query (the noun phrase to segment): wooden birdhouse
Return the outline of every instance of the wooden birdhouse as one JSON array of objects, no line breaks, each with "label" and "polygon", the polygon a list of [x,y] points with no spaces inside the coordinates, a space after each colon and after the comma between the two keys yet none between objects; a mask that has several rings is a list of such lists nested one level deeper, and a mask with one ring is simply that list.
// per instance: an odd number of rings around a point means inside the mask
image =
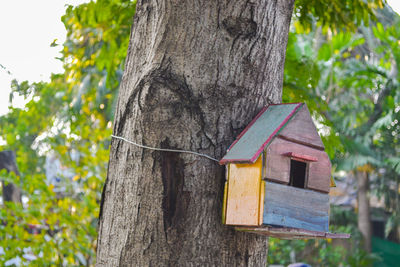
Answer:
[{"label": "wooden birdhouse", "polygon": [[331,163],[305,103],[291,103],[287,104],[270,105],[261,111],[237,138],[229,148],[225,156],[220,160],[220,164],[226,164],[226,179],[224,197],[223,224],[235,226],[236,229],[285,238],[348,238],[350,235],[328,233],[329,219],[329,191],[333,181],[331,177]]}]

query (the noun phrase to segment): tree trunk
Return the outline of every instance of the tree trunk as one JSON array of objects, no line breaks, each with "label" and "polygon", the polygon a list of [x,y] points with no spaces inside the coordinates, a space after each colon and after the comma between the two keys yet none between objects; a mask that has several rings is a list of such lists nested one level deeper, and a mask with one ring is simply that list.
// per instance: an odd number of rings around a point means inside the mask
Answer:
[{"label": "tree trunk", "polygon": [[[16,164],[15,154],[14,151],[1,151],[0,154],[0,170],[5,169],[9,172],[13,172],[18,176],[20,175]],[[2,180],[2,189],[3,193],[2,197],[4,202],[8,201],[13,202],[21,202],[21,191],[17,186],[12,183],[8,183],[7,186]]]},{"label": "tree trunk", "polygon": [[358,203],[358,227],[363,236],[364,242],[364,249],[369,252],[371,252],[371,245],[372,231],[370,213],[369,196],[368,198],[369,180],[368,173],[365,171],[356,171],[356,176],[358,187],[357,199]]},{"label": "tree trunk", "polygon": [[[114,125],[114,134],[147,146],[195,151],[220,159],[238,134],[266,104],[280,102],[283,79],[283,70],[289,26],[293,8],[293,0],[265,1],[258,0],[250,1],[195,0],[177,1],[143,1],[138,1],[123,79],[120,90]],[[162,152],[138,147],[114,138],[111,144],[110,159],[107,179],[103,190],[100,214],[97,260],[97,266],[266,266],[268,241],[265,237],[234,231],[232,227],[221,225],[221,214],[225,168],[206,158],[184,153]]]}]

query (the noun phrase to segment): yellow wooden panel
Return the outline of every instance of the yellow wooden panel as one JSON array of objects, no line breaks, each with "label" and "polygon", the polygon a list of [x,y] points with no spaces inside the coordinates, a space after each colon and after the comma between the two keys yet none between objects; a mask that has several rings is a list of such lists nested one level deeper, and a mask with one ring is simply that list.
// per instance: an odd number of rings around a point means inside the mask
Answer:
[{"label": "yellow wooden panel", "polygon": [[222,212],[222,224],[225,224],[226,222],[226,210],[227,200],[227,196],[228,182],[225,182],[224,189],[223,203]]},{"label": "yellow wooden panel", "polygon": [[263,223],[263,214],[264,208],[265,190],[265,181],[261,180],[260,186],[260,190],[259,207],[259,223],[257,224],[262,225]]},{"label": "yellow wooden panel", "polygon": [[259,225],[260,198],[260,194],[262,162],[262,157],[259,157],[254,164],[229,164],[228,181],[228,193],[226,209],[226,224],[233,225]]}]

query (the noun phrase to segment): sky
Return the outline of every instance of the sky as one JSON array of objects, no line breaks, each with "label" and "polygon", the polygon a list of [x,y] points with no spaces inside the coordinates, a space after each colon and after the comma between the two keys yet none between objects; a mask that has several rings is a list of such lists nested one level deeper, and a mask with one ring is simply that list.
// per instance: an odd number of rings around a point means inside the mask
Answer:
[{"label": "sky", "polygon": [[[10,84],[12,79],[16,79],[19,81],[27,80],[31,82],[44,81],[48,81],[51,73],[58,73],[62,72],[62,62],[55,58],[60,56],[59,52],[61,46],[53,47],[49,47],[55,38],[58,44],[64,43],[66,32],[60,17],[64,14],[66,4],[76,5],[90,1],[88,0],[0,0],[0,64],[6,68],[6,71],[0,67],[0,115],[7,113],[9,102]],[[398,14],[400,12],[400,0],[386,0]],[[13,105],[21,107],[24,103],[23,99],[16,98]]]},{"label": "sky", "polygon": [[[8,70],[6,72],[0,65],[0,115],[4,114],[8,111],[9,100],[10,84],[12,79],[16,79],[19,81],[27,80],[31,82],[35,82],[41,80],[48,81],[51,73],[57,73],[62,72],[62,62],[55,58],[60,56],[59,50],[62,46],[50,47],[54,39],[58,39],[57,43],[62,44],[65,39],[66,31],[60,17],[64,14],[66,4],[76,5],[88,1],[80,0],[0,0],[0,64]],[[17,106],[23,103],[22,99],[17,99]]]}]

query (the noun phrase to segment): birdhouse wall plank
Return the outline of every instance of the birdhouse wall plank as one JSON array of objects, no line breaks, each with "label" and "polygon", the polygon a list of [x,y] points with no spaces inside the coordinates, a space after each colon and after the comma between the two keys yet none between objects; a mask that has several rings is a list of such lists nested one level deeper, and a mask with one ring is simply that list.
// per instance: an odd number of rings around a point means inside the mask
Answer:
[{"label": "birdhouse wall plank", "polygon": [[318,191],[329,193],[331,185],[331,163],[327,154],[327,153],[320,151],[322,152],[319,157],[319,161],[314,163],[310,163],[309,168],[309,174],[307,187]]},{"label": "birdhouse wall plank", "polygon": [[283,227],[266,226],[256,227],[251,227],[242,226],[234,228],[239,231],[255,233],[256,234],[283,239],[293,240],[298,239],[317,239],[350,238],[350,234],[344,233],[333,233],[325,232],[313,231],[302,229]]},{"label": "birdhouse wall plank", "polygon": [[226,214],[227,198],[228,182],[226,181],[224,185],[224,193],[223,198],[222,215],[222,223],[225,224],[226,222]]},{"label": "birdhouse wall plank", "polygon": [[260,186],[260,197],[259,204],[260,202],[259,209],[259,223],[257,224],[262,225],[263,223],[263,214],[264,208],[265,190],[265,181],[262,180]]},{"label": "birdhouse wall plank", "polygon": [[324,150],[324,145],[313,122],[308,109],[305,103],[301,108],[283,129],[279,134],[286,139],[292,141],[310,145],[315,147],[321,150]]},{"label": "birdhouse wall plank", "polygon": [[288,184],[290,177],[290,158],[285,156],[281,154],[277,145],[271,144],[267,150],[265,164],[265,176],[262,178],[274,181],[280,183]]},{"label": "birdhouse wall plank", "polygon": [[273,225],[303,229],[314,231],[328,231],[329,221],[329,195],[312,191],[275,183],[271,182],[265,182],[265,192],[264,205],[263,224],[269,225]]},{"label": "birdhouse wall plank", "polygon": [[261,189],[260,191],[261,183],[261,179],[262,159],[260,156],[254,164],[230,164],[229,169],[228,186],[227,193],[226,214],[225,223],[228,225],[259,225],[260,199]]},{"label": "birdhouse wall plank", "polygon": [[271,143],[266,150],[266,163],[265,179],[285,184],[288,184],[290,177],[290,157],[287,155],[295,155],[297,154],[306,155],[314,160],[317,159],[317,162],[308,162],[308,174],[306,188],[316,190],[322,192],[329,193],[330,188],[331,166],[328,155],[323,151],[304,145],[296,143],[277,137]]}]

